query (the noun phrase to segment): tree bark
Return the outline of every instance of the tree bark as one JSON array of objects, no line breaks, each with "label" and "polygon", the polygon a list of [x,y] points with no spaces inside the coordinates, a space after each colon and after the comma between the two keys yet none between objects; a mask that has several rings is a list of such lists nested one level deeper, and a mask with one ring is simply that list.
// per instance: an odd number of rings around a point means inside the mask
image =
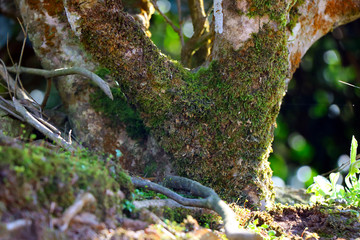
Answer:
[{"label": "tree bark", "polygon": [[[252,203],[259,206],[273,199],[271,172],[267,159],[271,151],[275,122],[287,84],[305,52],[317,39],[336,27],[358,18],[360,14],[360,1],[323,0],[279,1],[222,0],[222,32],[216,31],[211,54],[204,65],[209,66],[194,73],[163,55],[146,35],[142,27],[123,8],[120,0],[90,1],[66,0],[62,1],[46,0],[42,1],[16,0],[36,53],[42,61],[44,68],[49,69],[72,66],[84,67],[90,70],[109,70],[109,80],[115,100],[111,102],[94,87],[75,76],[57,79],[56,84],[69,115],[76,135],[84,145],[96,151],[114,152],[117,148],[124,154],[119,163],[133,173],[160,176],[167,174],[176,174],[188,177],[207,185],[229,200]],[[142,120],[137,119],[136,134],[130,134],[128,126],[137,116]],[[126,114],[133,116],[120,122]]]}]

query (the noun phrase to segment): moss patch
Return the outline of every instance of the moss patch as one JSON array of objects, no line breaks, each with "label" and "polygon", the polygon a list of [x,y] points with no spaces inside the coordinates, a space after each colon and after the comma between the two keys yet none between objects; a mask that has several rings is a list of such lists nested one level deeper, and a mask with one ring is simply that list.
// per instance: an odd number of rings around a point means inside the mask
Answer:
[{"label": "moss patch", "polygon": [[281,24],[281,25],[285,25],[286,23],[286,16],[284,13],[284,9],[285,11],[289,7],[289,3],[287,1],[279,0],[253,0],[248,2],[250,5],[249,9],[249,13],[247,14],[249,17],[260,16],[269,15],[270,19],[275,21]]},{"label": "moss patch", "polygon": [[125,96],[120,89],[113,88],[112,92],[114,100],[109,99],[102,91],[97,91],[91,95],[91,103],[95,110],[101,111],[108,117],[112,118],[112,124],[116,127],[121,124],[123,124],[126,126],[126,130],[129,136],[134,139],[142,139],[146,137],[148,133],[148,128],[146,128],[139,114],[127,101]]},{"label": "moss patch", "polygon": [[33,146],[29,144],[22,149],[12,147],[0,146],[0,199],[4,202],[8,209],[37,209],[40,207],[49,207],[51,202],[55,202],[59,206],[65,208],[72,205],[78,193],[83,191],[92,193],[97,201],[97,213],[101,216],[105,215],[105,210],[111,207],[115,207],[119,211],[121,211],[121,201],[118,197],[105,194],[107,189],[116,192],[121,189],[129,197],[132,190],[132,185],[130,179],[120,168],[113,164],[109,159],[102,161],[97,157],[92,155],[85,151],[79,151],[73,154],[61,150],[51,151],[42,147]]},{"label": "moss patch", "polygon": [[294,28],[297,23],[298,19],[300,15],[299,11],[298,10],[301,5],[305,3],[305,0],[297,0],[293,7],[292,7],[290,11],[289,20],[286,26],[291,32],[293,28]]}]

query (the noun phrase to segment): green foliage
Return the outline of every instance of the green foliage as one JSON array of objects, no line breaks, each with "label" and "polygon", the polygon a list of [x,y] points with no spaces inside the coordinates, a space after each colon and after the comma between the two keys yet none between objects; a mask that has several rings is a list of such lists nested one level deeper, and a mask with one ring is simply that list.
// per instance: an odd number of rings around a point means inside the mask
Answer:
[{"label": "green foliage", "polygon": [[132,201],[129,200],[125,200],[122,205],[123,206],[123,210],[127,211],[131,213],[132,212],[135,210],[135,206]]},{"label": "green foliage", "polygon": [[109,69],[105,68],[100,68],[96,70],[95,73],[96,74],[103,79],[104,79],[105,76],[111,73],[111,71]]},{"label": "green foliage", "polygon": [[[157,46],[165,53],[170,55],[172,59],[180,60],[181,44],[179,36],[164,20],[163,17],[156,12],[152,17],[151,21],[150,30],[152,35],[151,38]],[[173,22],[178,23],[178,16],[170,11],[167,15]]]},{"label": "green foliage", "polygon": [[247,229],[249,229],[263,236],[264,233],[268,234],[267,235],[267,237],[262,238],[266,240],[279,239],[283,239],[276,236],[276,231],[269,229],[269,227],[267,224],[263,224],[260,226],[258,226],[259,220],[260,219],[255,219],[254,221],[248,224]]},{"label": "green foliage", "polygon": [[332,204],[333,203],[338,203],[360,207],[360,179],[355,175],[360,172],[360,160],[356,160],[356,153],[358,144],[354,136],[353,136],[351,144],[350,157],[350,167],[349,172],[345,178],[346,188],[338,184],[337,184],[340,174],[339,172],[330,174],[329,180],[321,176],[314,177],[314,183],[309,187],[307,191],[315,194],[310,198],[311,202],[319,202]]},{"label": "green foliage", "polygon": [[102,91],[97,91],[91,95],[91,103],[95,110],[104,112],[105,115],[113,120],[112,122],[116,125],[125,124],[127,133],[130,137],[134,139],[139,139],[143,138],[148,134],[148,130],[143,123],[139,113],[131,107],[127,101],[125,96],[120,89],[112,89],[112,93],[114,97],[114,100],[109,99]]}]

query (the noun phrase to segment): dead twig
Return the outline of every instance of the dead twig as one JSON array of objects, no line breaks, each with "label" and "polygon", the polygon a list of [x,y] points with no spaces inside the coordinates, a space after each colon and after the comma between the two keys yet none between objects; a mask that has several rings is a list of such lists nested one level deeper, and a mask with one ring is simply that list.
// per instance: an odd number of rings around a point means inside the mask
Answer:
[{"label": "dead twig", "polygon": [[16,73],[15,82],[14,92],[16,92],[17,88],[17,84],[19,83],[23,91],[25,91],[20,80],[20,75],[19,68],[21,65],[24,51],[27,37],[27,30],[28,26],[25,27],[27,28],[24,28],[19,18],[17,18],[17,19],[22,30],[24,35],[24,39],[23,42],[19,59],[19,63],[17,68],[15,72]]},{"label": "dead twig", "polygon": [[[8,73],[5,65],[1,66],[0,64],[0,75],[2,79],[6,82],[8,87],[8,91],[11,93],[12,91],[14,94],[15,97],[16,95],[19,99],[23,100],[22,99],[28,100],[32,102],[33,101],[28,95],[28,94],[21,89],[17,88],[16,90],[15,87],[15,82],[14,80]],[[10,94],[11,98],[12,97],[14,96]],[[2,61],[1,58],[0,60]]]},{"label": "dead twig", "polygon": [[26,122],[38,130],[50,139],[65,149],[69,151],[74,151],[76,150],[71,144],[61,137],[59,133],[55,133],[47,127],[42,123],[26,110],[24,106],[14,97],[13,96],[13,101],[16,111],[24,118]]},{"label": "dead twig", "polygon": [[52,83],[52,79],[47,79],[46,89],[44,98],[41,104],[41,110],[45,110],[44,109],[47,103],[48,99],[50,95]]},{"label": "dead twig", "polygon": [[14,106],[11,101],[9,101],[0,96],[0,108],[2,109],[9,114],[18,119],[21,121],[24,121],[24,118],[23,118],[17,114],[16,115],[16,110]]},{"label": "dead twig", "polygon": [[9,232],[15,231],[19,229],[24,227],[29,226],[33,223],[32,222],[31,220],[21,219],[20,219],[10,222],[4,224],[5,228],[5,230],[7,230]]},{"label": "dead twig", "polygon": [[[226,203],[220,199],[213,189],[206,187],[195,181],[186,178],[175,176],[168,176],[164,178],[163,186],[152,182],[135,177],[132,177],[131,179],[135,187],[139,187],[152,190],[163,194],[185,206],[205,208],[211,209],[218,213],[223,219],[224,223],[224,227],[226,235],[229,240],[257,240],[264,239],[259,234],[250,232],[245,230],[240,230],[238,227],[238,223],[236,220],[236,215]],[[192,195],[202,197],[202,199],[191,199],[183,197],[169,189],[167,187],[189,191]]]}]

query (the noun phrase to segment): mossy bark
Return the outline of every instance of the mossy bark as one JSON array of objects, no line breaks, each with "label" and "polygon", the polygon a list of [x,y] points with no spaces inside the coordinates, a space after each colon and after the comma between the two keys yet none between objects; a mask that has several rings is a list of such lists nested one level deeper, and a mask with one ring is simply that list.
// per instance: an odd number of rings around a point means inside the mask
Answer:
[{"label": "mossy bark", "polygon": [[[182,68],[179,64],[172,62],[161,55],[153,44],[146,38],[141,37],[142,33],[136,24],[130,25],[132,19],[120,11],[115,14],[109,13],[106,7],[84,13],[82,27],[82,41],[86,50],[113,73],[113,77],[119,82],[120,86],[116,91],[122,91],[141,114],[143,121],[165,151],[173,156],[173,164],[176,174],[186,176],[201,182],[213,188],[228,199],[244,201],[246,199],[258,204],[262,198],[268,200],[272,198],[271,181],[271,172],[267,159],[271,150],[272,134],[275,122],[285,90],[285,82],[288,72],[285,26],[278,31],[267,25],[249,39],[241,50],[233,50],[231,46],[224,45],[216,60],[212,61],[209,67],[200,70],[194,74]],[[131,48],[125,43],[126,39],[133,39]]]},{"label": "mossy bark", "polygon": [[[211,187],[222,196],[230,200],[243,202],[247,200],[257,205],[273,198],[270,167],[267,159],[270,152],[275,123],[286,88],[286,84],[306,49],[299,49],[300,43],[294,40],[290,45],[288,39],[293,35],[286,19],[296,19],[289,14],[299,14],[298,21],[303,21],[303,11],[290,11],[303,5],[309,9],[310,0],[301,5],[294,1],[236,1],[224,0],[222,4],[224,17],[224,33],[215,35],[212,52],[205,67],[195,73],[191,72],[162,54],[145,34],[142,28],[123,8],[120,1],[93,1],[86,4],[68,0],[65,5],[60,1],[45,0],[41,2],[18,0],[20,8],[24,8],[23,17],[30,25],[30,37],[39,56],[43,58],[44,66],[48,68],[81,65],[93,70],[100,68],[108,68],[115,99],[113,104],[99,94],[95,93],[96,89],[75,78],[59,80],[57,85],[76,131],[83,143],[92,149],[111,152],[119,149],[126,154],[122,161],[124,167],[138,173],[144,173],[147,164],[154,163],[155,171],[149,171],[158,176],[169,172],[191,178]],[[126,121],[136,122],[144,134],[141,141],[123,137],[126,127]],[[359,15],[358,11],[351,9],[338,14]],[[141,150],[149,151],[149,154],[140,154]],[[62,23],[54,24],[49,18]],[[339,24],[334,17],[333,24]],[[38,29],[45,29],[38,35]],[[57,10],[48,7],[55,5]],[[51,34],[45,30],[51,28]],[[327,31],[332,27],[329,23]]]}]

